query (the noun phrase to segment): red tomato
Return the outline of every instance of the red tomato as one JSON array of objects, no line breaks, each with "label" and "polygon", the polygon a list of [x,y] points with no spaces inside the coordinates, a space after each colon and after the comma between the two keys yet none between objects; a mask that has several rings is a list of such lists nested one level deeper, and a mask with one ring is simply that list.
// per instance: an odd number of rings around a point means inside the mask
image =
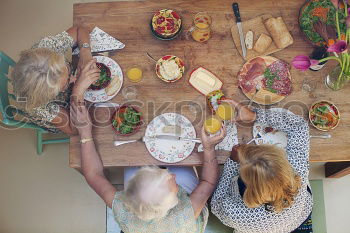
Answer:
[{"label": "red tomato", "polygon": [[173,30],[175,28],[171,25],[167,25],[166,29],[169,31]]},{"label": "red tomato", "polygon": [[184,66],[184,64],[182,60],[179,60],[180,65],[183,66]]},{"label": "red tomato", "polygon": [[171,18],[167,18],[166,20],[169,24],[174,25],[175,24],[173,19]]},{"label": "red tomato", "polygon": [[165,56],[161,59],[166,60],[167,60],[173,56],[167,55],[169,56]]},{"label": "red tomato", "polygon": [[162,16],[160,16],[156,21],[158,25],[162,24],[165,20],[166,19]]},{"label": "red tomato", "polygon": [[171,13],[175,19],[180,19],[180,17],[177,13],[173,11],[172,13],[171,11]]}]

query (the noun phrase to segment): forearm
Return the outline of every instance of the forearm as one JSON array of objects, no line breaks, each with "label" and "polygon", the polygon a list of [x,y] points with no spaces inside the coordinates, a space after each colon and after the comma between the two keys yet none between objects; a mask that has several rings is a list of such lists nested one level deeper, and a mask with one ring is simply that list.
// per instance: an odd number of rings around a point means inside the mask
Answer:
[{"label": "forearm", "polygon": [[218,176],[218,166],[214,151],[208,151],[205,149],[203,153],[203,164],[202,173],[200,178],[200,182],[196,189],[192,193],[190,197],[195,214],[196,219],[199,216],[202,210],[205,206],[207,201],[214,191],[216,187]]},{"label": "forearm", "polygon": [[[91,141],[81,144],[81,155],[82,170],[85,177],[88,180],[90,176],[96,176],[94,175],[104,176],[103,169],[103,165],[101,159],[96,150],[94,143],[94,141]],[[92,138],[92,136],[91,132],[83,132],[85,133],[81,133],[81,138]]]}]

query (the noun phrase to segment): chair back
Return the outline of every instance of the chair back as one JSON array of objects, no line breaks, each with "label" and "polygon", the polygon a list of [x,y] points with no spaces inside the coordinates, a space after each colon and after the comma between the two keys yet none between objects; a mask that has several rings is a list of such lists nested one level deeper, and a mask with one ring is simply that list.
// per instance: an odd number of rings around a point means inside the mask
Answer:
[{"label": "chair back", "polygon": [[0,50],[0,110],[3,120],[3,121],[6,125],[7,121],[13,120],[13,112],[14,108],[10,106],[9,101],[9,96],[13,97],[14,99],[14,95],[9,94],[8,91],[8,82],[10,81],[8,77],[10,67],[14,67],[16,63],[8,56]]}]

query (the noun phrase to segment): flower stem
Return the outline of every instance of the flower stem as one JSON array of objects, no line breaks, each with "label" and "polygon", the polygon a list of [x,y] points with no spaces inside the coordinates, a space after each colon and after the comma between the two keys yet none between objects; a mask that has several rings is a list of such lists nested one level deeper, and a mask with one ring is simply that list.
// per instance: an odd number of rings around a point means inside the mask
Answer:
[{"label": "flower stem", "polygon": [[338,57],[334,56],[330,56],[319,60],[319,63],[321,63],[328,60],[337,60],[341,65],[342,62]]},{"label": "flower stem", "polygon": [[339,41],[341,38],[340,32],[339,19],[339,13],[337,9],[336,14],[336,25],[338,36]]}]

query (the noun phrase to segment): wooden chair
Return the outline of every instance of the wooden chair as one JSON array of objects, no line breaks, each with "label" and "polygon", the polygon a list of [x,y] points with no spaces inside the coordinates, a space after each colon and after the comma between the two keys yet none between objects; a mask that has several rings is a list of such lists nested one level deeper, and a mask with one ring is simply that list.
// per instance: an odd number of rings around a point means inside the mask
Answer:
[{"label": "wooden chair", "polygon": [[49,133],[44,129],[34,124],[23,121],[15,120],[14,116],[17,114],[22,114],[23,112],[19,109],[9,103],[9,98],[16,100],[15,95],[8,93],[8,84],[12,82],[8,77],[10,67],[14,67],[16,63],[8,56],[4,53],[0,51],[0,111],[2,116],[1,123],[7,126],[14,128],[30,128],[36,130],[37,142],[37,154],[41,155],[43,151],[43,144],[64,143],[69,142],[69,138],[56,139],[52,139],[44,140],[42,135]]}]

